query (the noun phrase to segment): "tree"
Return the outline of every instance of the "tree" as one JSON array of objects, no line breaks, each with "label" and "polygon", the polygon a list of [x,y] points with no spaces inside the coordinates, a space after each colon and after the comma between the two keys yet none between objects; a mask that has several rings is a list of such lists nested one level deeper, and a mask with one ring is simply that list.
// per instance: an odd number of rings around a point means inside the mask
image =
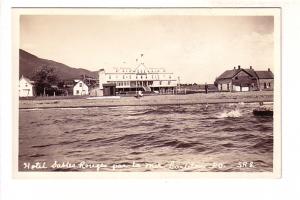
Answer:
[{"label": "tree", "polygon": [[51,91],[53,90],[52,86],[56,86],[59,81],[57,74],[54,67],[49,66],[43,66],[35,72],[33,79],[35,82],[35,84],[37,95],[43,95],[48,94],[47,91]]}]

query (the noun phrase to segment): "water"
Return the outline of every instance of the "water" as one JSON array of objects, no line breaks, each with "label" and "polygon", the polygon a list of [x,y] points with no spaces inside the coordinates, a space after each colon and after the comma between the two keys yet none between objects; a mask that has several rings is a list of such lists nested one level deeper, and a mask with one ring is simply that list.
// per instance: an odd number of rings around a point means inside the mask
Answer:
[{"label": "water", "polygon": [[[99,171],[192,171],[201,172],[212,171],[233,172],[245,171],[249,172],[272,171],[273,163],[273,117],[254,117],[252,111],[258,104],[226,104],[192,105],[137,106],[103,107],[66,109],[54,109],[20,110],[19,141],[19,171],[27,170],[24,163],[36,164],[37,162],[44,163],[47,168],[34,170],[41,171],[96,171],[94,167],[78,167],[82,161],[88,166],[97,165]],[[98,164],[102,164],[101,169]]]}]

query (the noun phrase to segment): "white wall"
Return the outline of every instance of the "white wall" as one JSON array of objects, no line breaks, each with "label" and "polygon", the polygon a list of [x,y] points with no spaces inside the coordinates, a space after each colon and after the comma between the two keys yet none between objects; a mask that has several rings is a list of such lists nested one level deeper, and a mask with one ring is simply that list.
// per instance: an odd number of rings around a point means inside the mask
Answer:
[{"label": "white wall", "polygon": [[81,81],[80,81],[74,86],[73,91],[73,95],[88,95],[88,86],[84,83]]},{"label": "white wall", "polygon": [[106,78],[105,70],[103,69],[102,68],[99,72],[99,89],[103,90],[101,89],[103,89],[103,84],[106,83],[107,83],[108,77]]},{"label": "white wall", "polygon": [[33,95],[33,85],[23,78],[22,77],[19,81],[19,97],[32,97]]},{"label": "white wall", "polygon": [[243,91],[244,92],[249,91],[249,87],[245,87],[235,86],[235,84],[233,87],[233,91],[237,91],[238,92]]}]

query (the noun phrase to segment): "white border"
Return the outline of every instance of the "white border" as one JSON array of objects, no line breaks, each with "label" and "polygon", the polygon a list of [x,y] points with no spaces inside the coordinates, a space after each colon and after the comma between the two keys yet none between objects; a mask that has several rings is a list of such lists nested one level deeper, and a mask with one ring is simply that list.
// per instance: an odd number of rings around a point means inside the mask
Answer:
[{"label": "white border", "polygon": [[0,199],[8,200],[13,199],[114,199],[217,199],[245,200],[262,199],[299,199],[300,195],[299,184],[300,172],[299,168],[300,164],[299,151],[300,142],[299,115],[300,111],[299,106],[299,96],[297,88],[299,78],[300,70],[299,54],[300,50],[300,25],[297,21],[300,17],[300,5],[295,2],[279,0],[273,1],[236,1],[232,0],[228,2],[220,1],[208,1],[200,2],[191,0],[187,1],[181,0],[171,3],[168,0],[163,3],[152,3],[152,6],[263,6],[278,6],[282,7],[282,24],[283,28],[282,55],[282,89],[283,103],[282,107],[283,165],[283,175],[281,180],[267,180],[215,179],[209,180],[205,179],[197,180],[130,180],[75,180],[77,179],[59,181],[45,180],[16,180],[12,179],[11,168],[11,118],[11,91],[9,86],[11,75],[11,69],[7,66],[11,66],[10,51],[11,36],[10,29],[10,6],[27,6],[31,7],[36,6],[67,6],[113,6],[112,4],[119,6],[146,6],[138,3],[139,2],[131,3],[104,1],[100,3],[85,3],[85,1],[50,0],[38,1],[13,1],[12,3],[4,0],[0,2],[1,12],[1,34],[0,78],[1,84],[1,109],[0,125],[1,131],[0,146],[1,150],[0,193]]},{"label": "white border", "polygon": [[19,20],[21,15],[139,15],[187,15],[214,16],[274,16],[274,59],[274,79],[274,121],[273,136],[274,140],[273,157],[273,172],[191,172],[187,173],[173,172],[145,172],[141,173],[133,172],[127,173],[111,172],[93,172],[89,173],[85,172],[80,173],[64,172],[18,172],[18,120],[13,120],[14,138],[13,152],[14,156],[14,177],[19,178],[106,178],[205,178],[212,177],[237,178],[241,177],[258,178],[280,178],[281,174],[281,126],[280,121],[281,111],[280,68],[280,8],[191,8],[121,8],[103,8],[99,9],[95,8],[76,8],[72,9],[64,8],[45,8],[39,9],[21,8],[13,8],[13,46],[13,60],[13,77],[12,81],[13,89],[13,119],[19,119],[18,112],[18,95],[17,91],[19,59]]}]

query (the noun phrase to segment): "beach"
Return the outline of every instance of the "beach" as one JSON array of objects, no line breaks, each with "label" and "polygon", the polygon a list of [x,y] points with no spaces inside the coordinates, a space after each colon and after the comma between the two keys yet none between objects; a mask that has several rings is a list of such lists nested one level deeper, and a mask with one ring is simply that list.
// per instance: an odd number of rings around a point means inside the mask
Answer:
[{"label": "beach", "polygon": [[141,98],[129,97],[112,98],[94,99],[86,99],[89,97],[80,98],[76,99],[72,98],[68,99],[62,99],[58,97],[49,99],[33,99],[27,100],[25,99],[19,100],[19,109],[27,109],[50,108],[65,108],[88,107],[99,107],[122,106],[140,106],[163,105],[181,105],[204,104],[227,103],[242,103],[265,102],[273,102],[273,91],[253,91],[251,92],[237,92],[233,93],[229,92],[225,92],[219,93],[220,92],[206,94],[202,93],[183,95],[163,95],[145,96]]}]

